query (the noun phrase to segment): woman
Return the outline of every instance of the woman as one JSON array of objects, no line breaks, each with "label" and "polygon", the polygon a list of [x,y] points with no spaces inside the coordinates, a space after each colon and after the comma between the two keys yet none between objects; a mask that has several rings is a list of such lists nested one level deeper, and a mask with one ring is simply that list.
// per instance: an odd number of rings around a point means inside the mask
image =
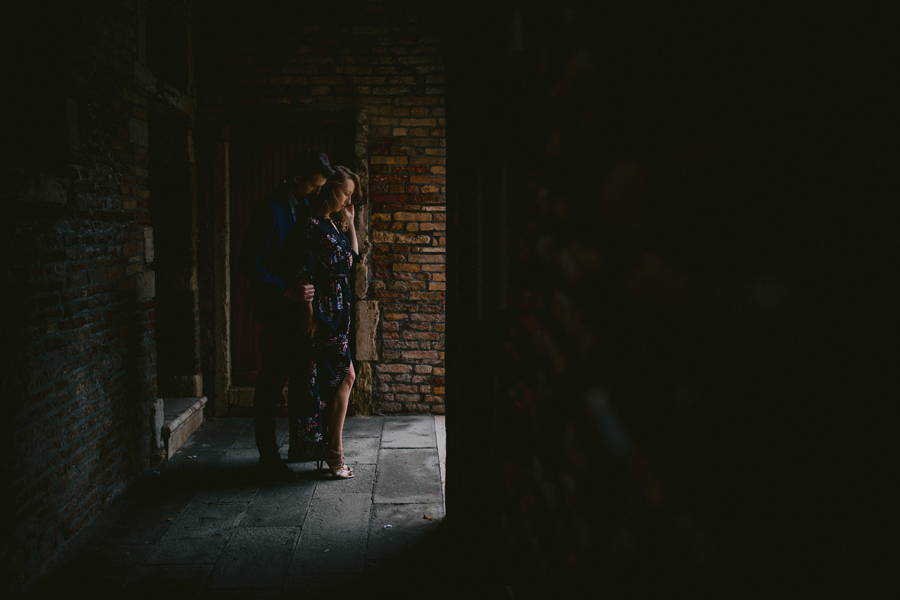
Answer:
[{"label": "woman", "polygon": [[344,463],[342,432],[355,372],[349,353],[348,341],[351,310],[350,268],[359,260],[357,238],[354,225],[355,205],[363,198],[358,176],[344,167],[336,165],[335,173],[322,188],[319,197],[324,202],[314,215],[297,224],[286,244],[289,272],[299,280],[308,278],[315,288],[315,298],[302,306],[301,329],[312,338],[312,356],[307,373],[309,377],[308,385],[301,387],[305,397],[295,399],[300,401],[300,440],[311,453],[318,449],[318,468],[326,462],[334,478],[353,478],[353,470]]}]

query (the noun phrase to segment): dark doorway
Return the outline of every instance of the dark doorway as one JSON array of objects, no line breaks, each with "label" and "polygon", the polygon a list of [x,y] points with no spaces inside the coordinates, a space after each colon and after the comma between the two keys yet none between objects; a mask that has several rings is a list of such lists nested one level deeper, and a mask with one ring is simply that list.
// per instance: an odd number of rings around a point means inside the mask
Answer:
[{"label": "dark doorway", "polygon": [[234,343],[232,357],[232,384],[238,386],[255,384],[259,366],[258,342],[260,327],[245,308],[248,281],[236,270],[236,263],[252,209],[262,199],[286,179],[290,163],[294,156],[310,148],[316,148],[324,152],[332,163],[355,167],[354,134],[353,120],[345,119],[331,121],[321,120],[315,123],[306,123],[232,127],[230,131],[230,153],[231,218],[232,228],[231,264],[234,277],[232,287],[232,330]]},{"label": "dark doorway", "polygon": [[196,204],[194,195],[195,179],[189,120],[182,115],[151,111],[149,119],[148,148],[150,200],[148,204],[153,231],[155,257],[153,262],[156,279],[155,316],[155,338],[157,349],[157,371],[159,394],[164,397],[188,396],[194,397],[202,394],[195,379],[199,371],[199,330],[197,326],[196,241]]}]

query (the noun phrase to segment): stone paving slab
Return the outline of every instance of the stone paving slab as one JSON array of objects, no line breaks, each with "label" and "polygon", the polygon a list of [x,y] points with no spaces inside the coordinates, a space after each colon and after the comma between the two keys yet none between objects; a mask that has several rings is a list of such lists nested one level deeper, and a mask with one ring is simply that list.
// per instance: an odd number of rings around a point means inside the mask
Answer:
[{"label": "stone paving slab", "polygon": [[259,460],[259,455],[256,448],[238,448],[232,447],[226,452],[221,461],[220,468],[252,467],[255,468]]},{"label": "stone paving slab", "polygon": [[[345,424],[345,453],[357,476],[350,480],[333,480],[327,470],[318,471],[314,462],[293,463],[288,466],[302,475],[298,482],[269,482],[259,477],[252,419],[218,419],[205,423],[173,459],[163,464],[155,475],[149,473],[96,519],[65,551],[69,561],[56,571],[54,593],[43,595],[58,600],[94,600],[99,597],[142,598],[258,599],[309,597],[308,592],[366,590],[371,583],[363,573],[379,579],[387,592],[404,587],[391,570],[414,555],[420,543],[433,544],[436,538],[429,536],[443,517],[436,420],[428,416],[352,417]],[[287,452],[287,419],[278,419],[278,437]],[[431,521],[422,518],[423,513],[435,518]]]},{"label": "stone paving slab", "polygon": [[[429,504],[395,504],[391,505],[375,504],[370,524],[366,559],[367,568],[397,557],[404,551],[420,543],[438,527],[444,515],[443,503],[438,502]],[[425,519],[423,515],[432,516],[432,520]]]},{"label": "stone paving slab", "polygon": [[364,567],[368,525],[372,505],[371,496],[364,494],[347,494],[341,497],[314,498],[301,534],[300,542],[295,552],[289,574],[295,578],[316,577],[338,574],[344,576],[360,573]]},{"label": "stone paving slab", "polygon": [[[256,450],[255,429],[252,418],[241,419],[249,422],[249,424],[236,439],[230,440],[227,446],[231,448],[239,449],[240,448]],[[280,446],[287,443],[289,431],[289,423],[287,418],[278,418],[276,421],[276,443]]]},{"label": "stone paving slab", "polygon": [[375,503],[426,504],[440,502],[442,498],[437,450],[433,447],[418,449],[389,449],[383,448],[380,452],[374,498]]},{"label": "stone paving slab", "polygon": [[174,476],[186,473],[205,476],[217,469],[226,452],[218,449],[211,450],[183,449],[177,452],[166,464],[162,473],[164,477],[170,478]]},{"label": "stone paving slab", "polygon": [[84,543],[109,544],[155,544],[168,532],[174,520],[188,504],[194,493],[193,489],[179,489],[160,491],[159,487],[166,487],[158,476],[149,476],[150,485],[156,485],[155,489],[146,489],[143,481],[139,483],[123,497],[118,499],[97,518],[95,522],[88,526],[78,538]]},{"label": "stone paving slab", "polygon": [[192,498],[192,502],[214,503],[219,502],[249,502],[255,494],[260,482],[256,468],[257,458],[249,455],[255,451],[242,449],[228,451],[224,454],[219,462],[203,472],[192,474],[195,478],[193,482],[198,489],[196,495]]},{"label": "stone paving slab", "polygon": [[[252,419],[247,419],[250,423],[242,432],[233,443],[228,446],[232,449],[251,449],[256,450],[255,435],[255,430]],[[276,424],[276,426],[276,436],[278,429]]]},{"label": "stone paving slab", "polygon": [[316,486],[316,482],[311,480],[302,480],[298,482],[278,483],[270,484],[259,489],[240,521],[240,527],[302,527],[306,517]]},{"label": "stone paving slab", "polygon": [[228,541],[229,537],[246,510],[247,505],[238,503],[192,504],[188,505],[174,523],[172,527],[162,539],[146,562],[152,565],[169,565],[214,564]]},{"label": "stone paving slab", "polygon": [[348,417],[345,421],[343,436],[345,440],[348,438],[371,437],[381,438],[383,426],[383,417]]},{"label": "stone paving slab", "polygon": [[[187,505],[193,494],[193,490],[186,490],[169,484],[169,479],[158,470],[146,474],[142,477],[124,494],[115,501],[113,507],[121,507],[127,511],[132,509],[145,510],[179,510]],[[105,510],[103,514],[108,514]]]},{"label": "stone paving slab", "polygon": [[156,477],[159,488],[171,494],[193,494],[200,489],[221,485],[220,462],[225,455],[224,451],[185,451],[166,463],[160,468],[159,473]]},{"label": "stone paving slab", "polygon": [[371,496],[375,481],[376,465],[361,464],[353,466],[354,477],[349,479],[333,479],[329,471],[324,471],[323,480],[318,483],[314,497],[319,498],[333,496],[342,496],[348,494],[366,494]]},{"label": "stone paving slab", "polygon": [[287,574],[293,552],[301,531],[299,527],[238,527],[234,532],[213,571],[208,588],[251,588],[280,589]]},{"label": "stone paving slab", "polygon": [[213,446],[223,450],[229,447],[249,428],[252,436],[253,426],[252,419],[238,419],[218,418],[205,421],[191,436],[182,447],[182,450],[199,450]]},{"label": "stone paving slab", "polygon": [[435,433],[433,415],[417,415],[415,416],[393,417],[385,417],[381,448],[435,448]]},{"label": "stone paving slab", "polygon": [[366,464],[377,464],[379,445],[379,438],[365,437],[358,438],[345,438],[343,446],[346,463],[351,465]]},{"label": "stone paving slab", "polygon": [[192,503],[205,503],[209,504],[226,503],[240,503],[246,506],[255,496],[258,490],[258,487],[252,487],[242,484],[236,484],[231,486],[226,485],[218,487],[210,486],[198,491],[192,500]]}]

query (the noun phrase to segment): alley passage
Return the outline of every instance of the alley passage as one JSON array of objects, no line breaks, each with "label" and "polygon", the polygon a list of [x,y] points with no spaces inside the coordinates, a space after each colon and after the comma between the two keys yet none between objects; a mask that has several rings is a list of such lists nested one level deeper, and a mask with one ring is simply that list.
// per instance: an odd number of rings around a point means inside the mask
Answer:
[{"label": "alley passage", "polygon": [[[356,475],[352,480],[332,480],[326,469],[318,472],[313,461],[290,465],[304,475],[298,483],[262,483],[255,474],[257,459],[252,419],[218,419],[204,423],[173,459],[141,480],[104,512],[66,549],[59,565],[31,590],[36,598],[52,593],[64,598],[130,597],[223,598],[276,598],[342,586],[363,573],[373,573],[435,532],[444,515],[441,470],[443,416],[349,417],[344,430],[345,454]],[[279,439],[286,456],[287,420],[279,419]]]}]

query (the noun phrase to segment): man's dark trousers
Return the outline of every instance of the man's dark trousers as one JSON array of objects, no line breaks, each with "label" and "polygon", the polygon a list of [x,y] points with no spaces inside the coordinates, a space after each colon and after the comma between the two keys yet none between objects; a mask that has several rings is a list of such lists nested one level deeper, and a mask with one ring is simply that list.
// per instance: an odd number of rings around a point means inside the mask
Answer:
[{"label": "man's dark trousers", "polygon": [[[306,380],[311,348],[310,340],[301,335],[299,328],[276,323],[269,326],[264,325],[260,337],[260,369],[257,379],[254,398],[254,419],[256,443],[261,458],[275,458],[279,453],[276,436],[276,419],[278,415],[278,405],[282,401],[285,382],[289,378],[291,387],[303,385]],[[298,401],[288,402],[290,439],[292,444],[298,439],[300,406]]]},{"label": "man's dark trousers", "polygon": [[[248,298],[254,317],[262,326],[260,341],[260,365],[254,398],[254,414],[256,441],[261,459],[278,458],[278,448],[275,432],[276,419],[286,380],[291,377],[291,387],[302,384],[308,362],[302,352],[312,346],[310,340],[301,336],[299,321],[299,305],[283,296],[291,282],[285,280],[281,271],[284,264],[284,248],[288,235],[296,223],[309,214],[309,199],[298,200],[292,198],[289,187],[286,183],[274,191],[254,208],[239,256],[238,269],[249,279]],[[296,440],[299,409],[296,402],[289,402],[291,441]]]}]

